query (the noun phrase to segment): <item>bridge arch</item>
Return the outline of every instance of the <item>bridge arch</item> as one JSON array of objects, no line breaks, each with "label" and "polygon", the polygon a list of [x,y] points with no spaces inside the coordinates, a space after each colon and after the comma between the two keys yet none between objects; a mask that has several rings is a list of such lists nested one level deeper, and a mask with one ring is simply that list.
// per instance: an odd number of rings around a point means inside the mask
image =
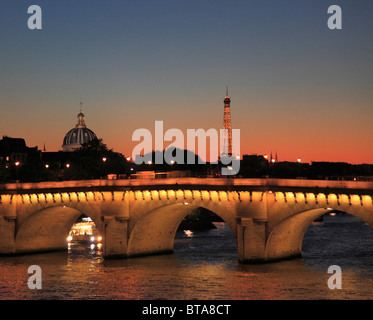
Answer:
[{"label": "bridge arch", "polygon": [[128,242],[128,247],[127,256],[133,256],[165,252],[172,252],[174,247],[174,240],[178,227],[182,221],[189,213],[198,208],[202,207],[211,211],[220,217],[229,227],[236,239],[236,233],[235,222],[230,216],[220,212],[211,210],[208,206],[203,206],[199,204],[177,203],[172,204],[168,204],[157,208],[150,211],[135,224],[130,234]]},{"label": "bridge arch", "polygon": [[[314,209],[311,209],[295,213],[281,221],[271,232],[266,243],[265,256],[265,260],[268,261],[301,256],[303,238],[306,231],[313,221],[325,214],[337,210],[333,208],[318,208]],[[373,226],[371,219],[368,219],[358,211],[356,212],[352,211],[344,213],[350,214],[362,220],[371,226]]]},{"label": "bridge arch", "polygon": [[[75,208],[67,206],[50,206],[36,211],[26,218],[17,230],[15,238],[15,252],[18,253],[37,252],[59,250],[67,249],[67,245],[66,240],[71,228],[80,215],[84,214],[90,217],[90,215]],[[98,226],[96,217],[92,217],[93,222]]]}]

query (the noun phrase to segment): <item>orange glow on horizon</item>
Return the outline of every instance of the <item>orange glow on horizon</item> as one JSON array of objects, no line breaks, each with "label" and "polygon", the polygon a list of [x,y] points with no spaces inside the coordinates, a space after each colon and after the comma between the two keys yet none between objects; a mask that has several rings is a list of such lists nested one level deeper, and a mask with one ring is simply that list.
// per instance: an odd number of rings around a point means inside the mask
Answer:
[{"label": "orange glow on horizon", "polygon": [[[272,118],[266,119],[262,118],[256,119],[250,116],[245,117],[240,115],[233,104],[232,109],[232,129],[240,129],[240,159],[244,155],[251,155],[255,154],[269,157],[270,152],[277,153],[279,162],[285,161],[296,162],[300,159],[302,163],[307,163],[324,161],[329,162],[345,162],[353,164],[373,164],[373,149],[369,147],[373,130],[363,123],[357,128],[359,124],[355,119],[354,129],[345,130],[346,124],[342,122],[340,129],[318,125],[324,130],[307,128],[307,124],[297,123],[296,118],[289,128],[284,129]],[[94,131],[101,140],[111,149],[124,155],[128,159],[132,159],[132,151],[138,143],[131,140],[132,134],[136,129],[143,127],[151,131],[154,137],[154,120],[140,118],[130,126],[123,128],[119,118],[110,128],[106,126],[105,121],[100,122],[91,114],[89,118],[88,127]],[[55,152],[61,150],[61,140],[71,126],[68,121],[64,122],[52,137],[45,137],[42,131],[39,133],[37,129],[33,130],[26,125],[16,130],[17,134],[3,132],[12,137],[21,137],[25,139],[27,146],[32,147],[37,146],[41,151],[45,139],[46,152]],[[202,119],[199,123],[190,123],[182,117],[175,119],[163,120],[169,128],[180,128],[186,138],[187,128],[192,126],[204,128],[207,132],[209,128],[221,129],[216,124],[223,118],[220,112],[213,121]],[[241,124],[248,119],[252,119],[246,127]],[[164,141],[164,149],[173,142]],[[206,155],[209,156],[209,142],[207,141]],[[267,120],[266,130],[260,127]],[[184,149],[186,149],[187,141],[184,141]],[[198,150],[198,142],[195,149]]]}]

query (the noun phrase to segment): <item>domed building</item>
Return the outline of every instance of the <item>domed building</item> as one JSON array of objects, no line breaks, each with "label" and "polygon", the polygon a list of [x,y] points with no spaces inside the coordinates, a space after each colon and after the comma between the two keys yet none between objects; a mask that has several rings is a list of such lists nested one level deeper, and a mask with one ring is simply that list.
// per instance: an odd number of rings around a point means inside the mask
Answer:
[{"label": "domed building", "polygon": [[77,116],[77,122],[76,126],[67,133],[64,138],[62,147],[64,152],[69,152],[79,148],[84,144],[97,138],[94,132],[88,128],[85,123],[85,117],[81,110]]}]

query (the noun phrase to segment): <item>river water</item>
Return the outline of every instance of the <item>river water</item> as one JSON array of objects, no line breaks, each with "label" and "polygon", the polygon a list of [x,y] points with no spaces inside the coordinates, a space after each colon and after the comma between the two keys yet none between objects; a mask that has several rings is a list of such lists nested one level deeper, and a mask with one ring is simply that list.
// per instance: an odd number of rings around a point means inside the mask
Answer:
[{"label": "river water", "polygon": [[[175,238],[175,250],[173,254],[126,259],[104,260],[100,249],[92,248],[87,245],[73,245],[67,251],[19,256],[1,257],[0,272],[0,299],[5,300],[15,299],[19,300],[50,299],[56,300],[95,299],[105,300],[130,299],[214,300],[277,299],[295,300],[302,299],[373,299],[373,229],[351,215],[326,216],[323,223],[311,225],[306,232],[303,242],[302,258],[257,265],[241,264],[237,262],[236,244],[228,227],[223,223],[217,223],[217,229],[195,233],[179,231]],[[27,281],[30,276],[27,272],[29,265],[39,265],[42,271],[42,288],[33,290],[28,289]],[[333,275],[327,273],[330,265],[339,265],[342,271],[342,289],[328,289],[328,279]]]}]

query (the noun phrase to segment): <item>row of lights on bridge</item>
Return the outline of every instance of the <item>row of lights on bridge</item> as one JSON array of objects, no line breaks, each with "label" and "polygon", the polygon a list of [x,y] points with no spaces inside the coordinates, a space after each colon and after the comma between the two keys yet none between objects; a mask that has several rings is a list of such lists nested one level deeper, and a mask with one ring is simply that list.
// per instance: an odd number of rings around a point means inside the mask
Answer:
[{"label": "row of lights on bridge", "polygon": [[[107,158],[105,157],[102,158],[103,163],[105,163],[107,160]],[[66,166],[66,168],[70,168],[70,164],[68,163],[64,166]],[[47,169],[49,168],[49,164],[45,164],[45,168]],[[132,159],[129,157],[125,158],[128,160],[126,161],[130,161]],[[18,162],[16,162],[15,165],[18,166],[21,164]],[[130,169],[133,170],[133,168]]]},{"label": "row of lights on bridge", "polygon": [[[106,159],[108,158],[104,157],[103,156],[102,160],[104,163],[108,160]],[[15,166],[17,166],[17,168],[20,164],[21,163],[17,161],[16,163],[15,161]],[[70,166],[70,164],[68,162],[66,165],[66,168],[69,168]],[[45,168],[49,169],[49,164],[45,164]],[[172,159],[170,162],[171,165],[175,163],[174,159],[173,161]],[[297,161],[299,163],[301,163],[301,158],[298,158]],[[130,161],[131,159],[130,157],[126,157],[127,161]],[[152,163],[153,162],[149,160],[148,163],[148,165],[151,165]],[[276,160],[275,159],[271,159],[271,162],[276,162]],[[236,156],[236,159],[239,160],[240,158],[240,156]],[[267,159],[268,159],[268,155],[265,155],[264,158]]]}]

